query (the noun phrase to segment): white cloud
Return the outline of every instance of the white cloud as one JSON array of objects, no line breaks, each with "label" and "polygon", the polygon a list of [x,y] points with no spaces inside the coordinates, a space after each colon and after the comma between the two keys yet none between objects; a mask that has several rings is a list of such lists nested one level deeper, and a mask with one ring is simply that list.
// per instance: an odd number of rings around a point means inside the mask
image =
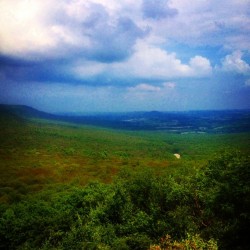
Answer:
[{"label": "white cloud", "polygon": [[[104,58],[118,59],[126,57],[129,53],[137,38],[142,35],[142,31],[133,19],[137,19],[135,15],[130,18],[126,15],[132,7],[128,8],[131,1],[127,0],[118,4],[117,1],[81,0],[70,1],[64,0],[60,1],[52,0],[36,0],[32,1],[24,0],[2,0],[0,3],[0,52],[9,55],[23,57],[26,59],[47,58],[54,58],[72,56],[72,54],[77,55],[76,51],[81,53],[82,57],[91,57],[91,54],[97,60],[107,60]],[[116,48],[112,51],[110,47]]]},{"label": "white cloud", "polygon": [[201,56],[194,56],[196,57],[191,58],[189,63],[190,67],[194,72],[194,75],[199,75],[199,71],[201,75],[209,75],[211,73],[212,69],[210,63],[210,61],[208,59]]},{"label": "white cloud", "polygon": [[147,78],[163,79],[167,79],[177,77],[196,77],[207,76],[212,72],[212,68],[208,59],[200,56],[196,56],[190,59],[189,65],[182,63],[180,59],[178,59],[175,53],[169,53],[162,49],[150,45],[143,42],[139,42],[135,48],[135,52],[128,61],[116,64],[113,67],[114,71],[136,77]]},{"label": "white cloud", "polygon": [[[70,70],[73,73],[82,78],[93,76],[103,73],[115,78],[123,79],[130,78],[139,79],[137,78],[160,80],[165,80],[173,78],[194,77],[204,77],[209,76],[212,72],[212,68],[208,59],[201,56],[195,56],[191,58],[188,64],[182,63],[180,59],[178,59],[175,53],[169,53],[166,51],[141,41],[134,47],[134,52],[128,60],[122,62],[106,63],[85,60],[85,61],[82,60],[76,63],[74,63]],[[141,85],[140,87],[147,88],[148,85]],[[175,86],[171,85],[172,89]]]},{"label": "white cloud", "polygon": [[226,71],[239,73],[246,74],[250,73],[250,65],[242,59],[243,53],[240,51],[235,51],[231,54],[226,56],[222,61],[222,70]]},{"label": "white cloud", "polygon": [[171,7],[177,9],[178,15],[174,18],[164,22],[159,22],[150,24],[154,33],[166,38],[173,39],[177,42],[195,46],[197,45],[224,46],[233,50],[237,49],[244,50],[250,50],[250,42],[249,35],[250,19],[249,12],[250,4],[249,0],[240,1],[230,0],[221,1],[213,0],[193,0],[191,5],[189,1],[177,0],[173,0],[171,3]]},{"label": "white cloud", "polygon": [[57,57],[68,56],[68,52],[69,48],[90,47],[90,41],[88,37],[83,34],[82,35],[80,30],[72,25],[66,12],[66,1],[61,1],[59,5],[57,1],[42,0],[33,1],[21,0],[2,0],[0,3],[0,52],[9,55],[21,57],[25,59],[30,59],[34,60],[44,58],[53,58]]},{"label": "white cloud", "polygon": [[[157,104],[160,103],[170,102],[174,100],[176,96],[178,96],[176,89],[175,91],[176,84],[173,82],[164,82],[160,84],[154,84],[142,83],[137,85],[133,87],[128,87],[126,92],[125,90],[124,95],[124,99],[129,101],[133,103],[142,103],[144,102],[149,103],[153,103]],[[159,110],[159,107],[154,107]],[[152,107],[153,108],[154,104]]]},{"label": "white cloud", "polygon": [[32,51],[37,51],[41,52],[45,49],[51,48],[55,48],[56,44],[55,36],[53,36],[53,31],[50,30],[46,22],[47,17],[50,13],[50,7],[49,1],[23,1],[12,0],[10,1],[4,0],[0,2],[0,24],[1,22],[0,31],[0,50],[5,53],[14,55]]},{"label": "white cloud", "polygon": [[138,85],[137,85],[134,87],[129,87],[128,90],[132,92],[138,91],[141,92],[157,92],[161,91],[161,87],[157,86],[149,85],[151,84],[142,83]]},{"label": "white cloud", "polygon": [[164,82],[161,84],[155,85],[144,83],[139,84],[134,87],[129,87],[128,90],[135,91],[139,91],[154,92],[158,92],[164,90],[171,89],[175,89],[176,85],[176,83],[174,82]]},{"label": "white cloud", "polygon": [[147,95],[153,96],[151,95],[161,96],[166,95],[164,94],[169,93],[175,89],[176,85],[174,82],[167,82],[160,84],[156,85],[145,83],[141,83],[133,87],[128,87],[127,89],[129,93],[144,96],[149,96]]}]

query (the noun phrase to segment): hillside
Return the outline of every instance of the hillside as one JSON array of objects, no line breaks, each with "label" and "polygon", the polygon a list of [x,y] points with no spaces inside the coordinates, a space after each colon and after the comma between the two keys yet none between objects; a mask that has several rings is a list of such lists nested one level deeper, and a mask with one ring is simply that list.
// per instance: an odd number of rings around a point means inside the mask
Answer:
[{"label": "hillside", "polygon": [[[150,249],[163,249],[167,246],[187,246],[215,250],[218,246],[223,249],[249,249],[247,230],[249,223],[249,200],[244,198],[249,196],[249,174],[250,134],[245,132],[239,133],[170,133],[165,130],[121,130],[92,126],[81,123],[70,123],[55,116],[50,120],[48,114],[23,106],[1,107],[0,140],[0,222],[0,249]],[[162,113],[146,113],[154,121]],[[178,159],[173,154],[179,154],[182,158]],[[140,112],[141,117],[146,115]]]},{"label": "hillside", "polygon": [[35,118],[52,119],[56,119],[57,117],[55,115],[40,111],[31,107],[23,105],[8,105],[0,104],[0,114],[16,116],[16,117],[29,118]]}]

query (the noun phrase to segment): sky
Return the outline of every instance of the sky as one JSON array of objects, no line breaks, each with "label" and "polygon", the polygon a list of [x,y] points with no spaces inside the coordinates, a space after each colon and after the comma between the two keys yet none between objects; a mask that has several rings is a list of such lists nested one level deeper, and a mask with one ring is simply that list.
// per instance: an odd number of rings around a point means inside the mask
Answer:
[{"label": "sky", "polygon": [[120,0],[0,0],[0,103],[29,105],[40,110],[54,113],[63,112],[95,112],[148,111],[152,110],[165,111],[199,110],[250,109],[250,0]]}]

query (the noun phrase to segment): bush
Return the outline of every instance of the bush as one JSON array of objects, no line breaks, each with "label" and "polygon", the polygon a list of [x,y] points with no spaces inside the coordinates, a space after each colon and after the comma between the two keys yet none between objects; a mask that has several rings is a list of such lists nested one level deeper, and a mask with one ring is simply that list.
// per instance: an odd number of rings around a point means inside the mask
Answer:
[{"label": "bush", "polygon": [[195,236],[188,235],[187,238],[178,242],[179,241],[174,241],[172,240],[170,235],[166,235],[165,237],[161,238],[161,241],[159,245],[154,245],[150,246],[150,250],[198,250],[216,250],[218,249],[216,241],[213,240],[205,241],[198,235],[193,235]]}]

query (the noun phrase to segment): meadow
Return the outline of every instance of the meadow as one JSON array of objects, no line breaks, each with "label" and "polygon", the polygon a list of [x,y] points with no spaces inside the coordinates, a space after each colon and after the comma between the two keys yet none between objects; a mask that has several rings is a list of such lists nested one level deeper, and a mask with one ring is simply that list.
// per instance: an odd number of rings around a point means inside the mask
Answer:
[{"label": "meadow", "polygon": [[[246,239],[246,229],[249,224],[249,186],[248,181],[249,173],[250,133],[225,133],[217,134],[195,133],[170,133],[166,131],[134,131],[105,128],[39,118],[27,119],[8,112],[2,112],[0,116],[0,217],[0,249],[173,249],[217,249],[217,245],[222,249],[246,249],[250,246]],[[181,158],[177,159],[175,153],[180,154]],[[223,201],[222,197],[229,197]],[[240,201],[242,206],[238,208]]]}]

